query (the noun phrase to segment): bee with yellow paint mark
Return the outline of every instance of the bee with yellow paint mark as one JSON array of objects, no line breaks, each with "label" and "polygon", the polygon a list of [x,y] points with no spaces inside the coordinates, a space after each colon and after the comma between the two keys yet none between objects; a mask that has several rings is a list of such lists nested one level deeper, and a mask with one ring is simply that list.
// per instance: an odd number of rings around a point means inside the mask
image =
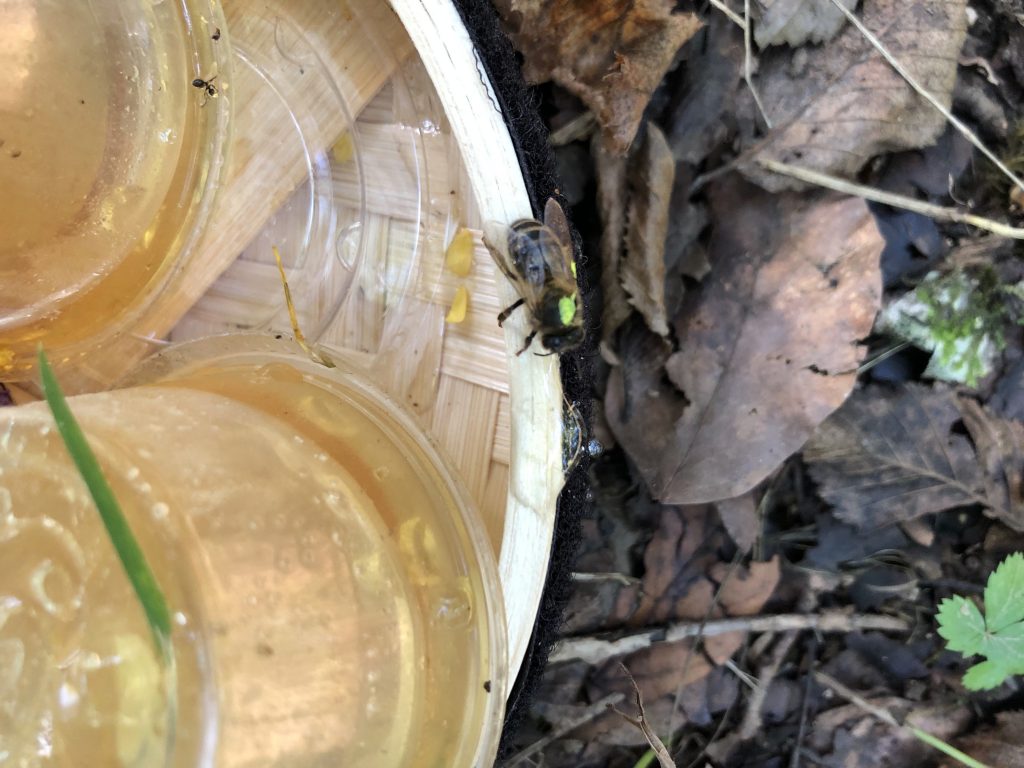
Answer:
[{"label": "bee with yellow paint mark", "polygon": [[553,199],[549,199],[545,207],[544,222],[528,219],[518,220],[508,227],[492,223],[485,225],[484,241],[499,268],[514,285],[521,297],[498,315],[500,326],[516,308],[525,304],[533,327],[518,355],[527,350],[537,334],[543,347],[553,354],[561,354],[578,346],[584,339],[583,318],[577,295],[576,272],[570,230],[562,207]]}]

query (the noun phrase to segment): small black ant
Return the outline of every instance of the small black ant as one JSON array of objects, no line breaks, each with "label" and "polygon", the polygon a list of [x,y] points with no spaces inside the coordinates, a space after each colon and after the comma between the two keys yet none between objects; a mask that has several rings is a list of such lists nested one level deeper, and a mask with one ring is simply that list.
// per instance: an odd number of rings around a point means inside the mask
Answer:
[{"label": "small black ant", "polygon": [[212,83],[218,77],[215,75],[207,80],[200,78],[195,78],[192,82],[193,87],[205,90],[206,96],[203,102],[204,107],[206,103],[210,98],[215,98],[218,94],[217,86]]},{"label": "small black ant", "polygon": [[211,37],[213,41],[219,41],[221,36],[221,31],[219,27],[217,27]]}]

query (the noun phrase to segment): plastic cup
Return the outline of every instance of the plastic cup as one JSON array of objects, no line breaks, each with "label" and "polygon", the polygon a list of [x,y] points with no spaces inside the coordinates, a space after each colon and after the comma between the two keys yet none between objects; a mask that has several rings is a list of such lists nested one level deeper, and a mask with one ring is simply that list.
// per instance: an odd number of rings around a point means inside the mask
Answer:
[{"label": "plastic cup", "polygon": [[16,380],[32,369],[36,347],[43,343],[55,364],[94,355],[113,337],[132,333],[139,317],[155,300],[191,250],[208,220],[223,163],[229,113],[228,99],[216,85],[225,79],[230,58],[218,3],[207,0],[89,0],[8,0],[0,5],[0,70],[4,72],[0,98],[0,379]]},{"label": "plastic cup", "polygon": [[454,476],[408,415],[353,373],[312,363],[285,341],[245,336],[217,338],[175,346],[149,361],[123,389],[68,399],[104,469],[173,611],[174,665],[165,664],[155,647],[143,612],[43,402],[0,409],[0,665],[0,764],[166,766],[484,766],[493,761],[501,726],[505,687],[504,622],[496,567],[483,528]]}]

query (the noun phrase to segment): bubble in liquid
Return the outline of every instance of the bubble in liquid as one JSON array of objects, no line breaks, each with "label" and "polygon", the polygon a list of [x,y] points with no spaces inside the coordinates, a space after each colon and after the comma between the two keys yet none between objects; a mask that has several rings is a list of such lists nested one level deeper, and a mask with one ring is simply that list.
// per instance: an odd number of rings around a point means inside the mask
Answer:
[{"label": "bubble in liquid", "polygon": [[151,507],[151,513],[156,520],[163,520],[167,518],[169,514],[169,506],[163,502],[158,502]]},{"label": "bubble in liquid", "polygon": [[188,625],[188,619],[185,613],[179,611],[174,613],[173,618],[174,622],[179,626],[183,627]]},{"label": "bubble in liquid", "polygon": [[49,559],[45,559],[30,573],[30,591],[37,602],[47,613],[63,621],[71,621],[81,604],[81,585],[77,585],[67,571]]},{"label": "bubble in liquid", "polygon": [[126,478],[130,481],[136,480],[140,475],[140,468],[133,466],[128,469],[125,474]]},{"label": "bubble in liquid", "polygon": [[438,624],[446,627],[455,628],[465,627],[469,625],[472,618],[472,605],[467,595],[459,588],[440,595],[433,600],[431,618],[432,623]]},{"label": "bubble in liquid", "polygon": [[390,473],[390,469],[385,466],[380,466],[375,469],[373,473],[377,480],[382,481],[387,478]]}]

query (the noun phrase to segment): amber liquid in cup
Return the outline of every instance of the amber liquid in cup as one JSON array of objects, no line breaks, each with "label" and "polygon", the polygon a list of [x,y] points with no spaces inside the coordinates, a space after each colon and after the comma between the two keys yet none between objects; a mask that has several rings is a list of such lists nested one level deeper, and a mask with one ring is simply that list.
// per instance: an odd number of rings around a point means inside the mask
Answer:
[{"label": "amber liquid in cup", "polygon": [[214,135],[222,102],[203,105],[203,95],[192,87],[196,39],[211,47],[201,0],[168,0],[158,3],[116,0],[8,0],[0,5],[0,239],[0,378],[12,379],[32,367],[36,346],[43,342],[56,362],[73,354],[95,354],[86,343],[113,333],[131,331],[132,314],[153,297],[202,219],[209,198],[208,177],[218,166],[222,140]]},{"label": "amber liquid in cup", "polygon": [[409,424],[361,383],[286,354],[270,354],[173,365],[142,386],[70,399],[71,406],[98,455],[174,611],[175,668],[167,668],[155,650],[145,618],[43,403],[0,410],[0,670],[0,751],[12,765],[249,766],[476,766],[492,761],[500,727],[504,658],[500,589],[485,538],[429,447],[406,431]]}]

